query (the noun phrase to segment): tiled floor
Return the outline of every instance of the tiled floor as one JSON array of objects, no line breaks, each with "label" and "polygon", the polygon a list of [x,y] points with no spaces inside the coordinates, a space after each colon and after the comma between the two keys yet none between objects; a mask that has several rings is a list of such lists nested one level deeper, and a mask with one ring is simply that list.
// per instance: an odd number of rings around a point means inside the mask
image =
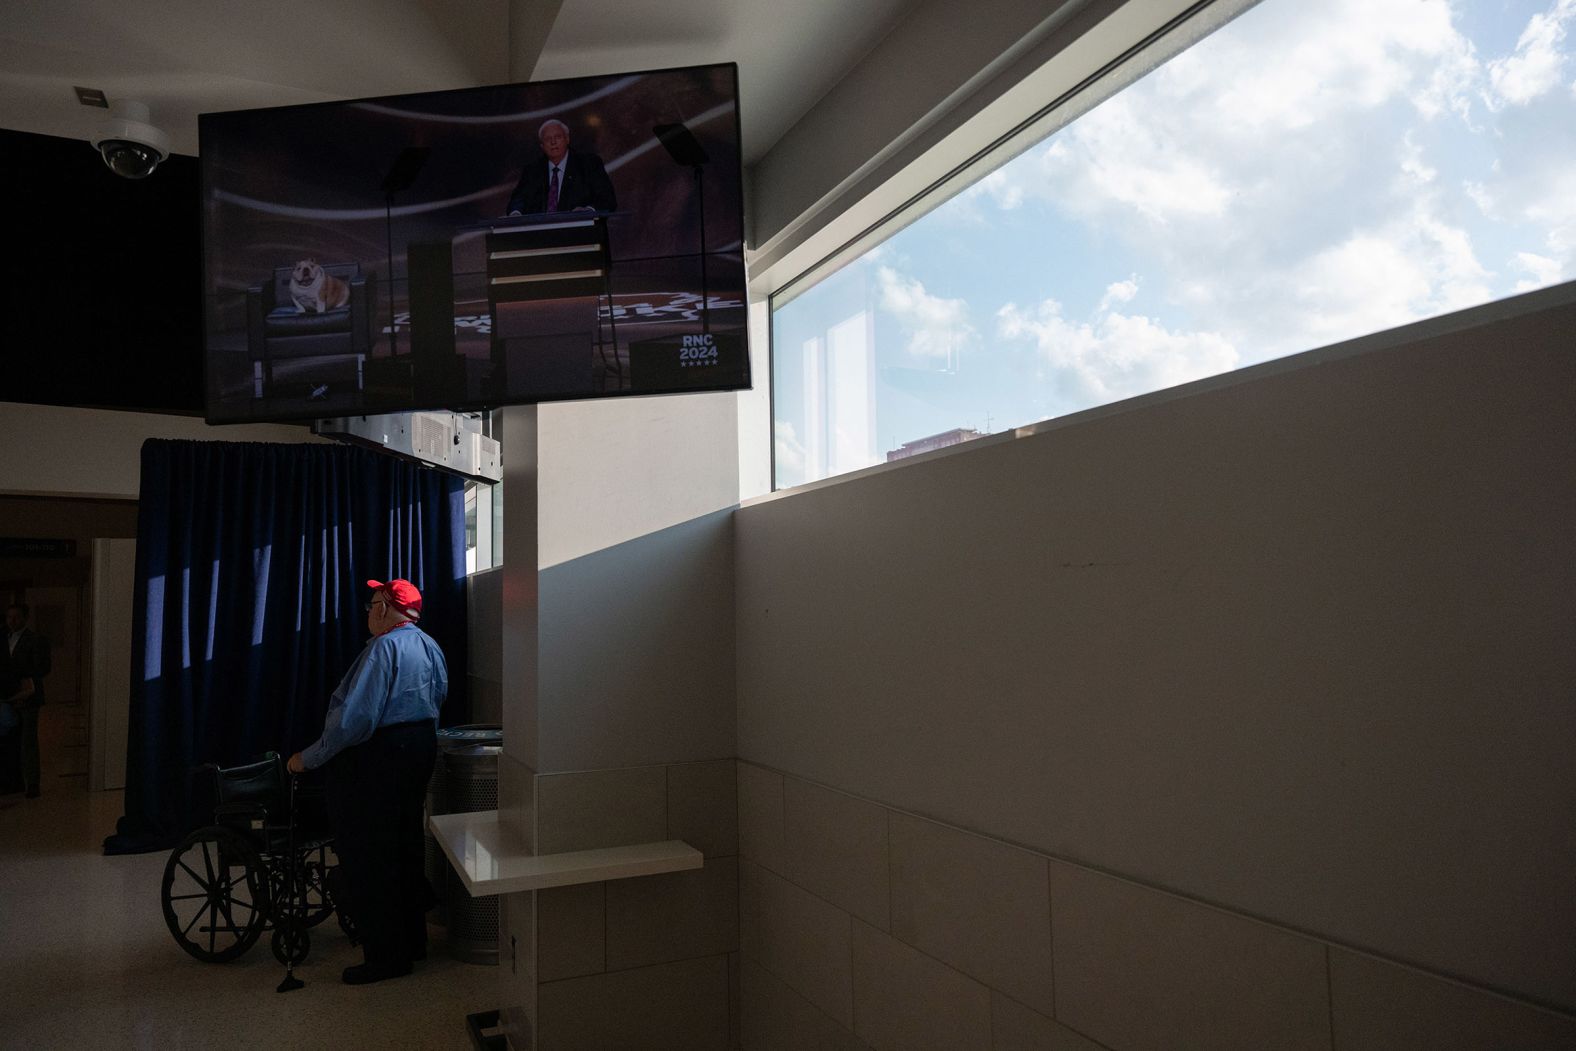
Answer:
[{"label": "tiled floor", "polygon": [[235,963],[206,965],[182,953],[163,924],[159,886],[166,854],[102,857],[100,846],[122,811],[122,792],[87,794],[81,777],[60,776],[71,766],[45,733],[45,788],[40,799],[0,796],[0,1048],[314,1049],[318,1048],[469,1049],[464,1015],[498,1006],[498,970],[449,960],[440,941],[413,976],[366,987],[346,987],[338,981],[341,968],[360,959],[332,921],[313,930],[312,955],[297,972],[306,988],[282,995],[273,991],[283,973],[263,939]]}]

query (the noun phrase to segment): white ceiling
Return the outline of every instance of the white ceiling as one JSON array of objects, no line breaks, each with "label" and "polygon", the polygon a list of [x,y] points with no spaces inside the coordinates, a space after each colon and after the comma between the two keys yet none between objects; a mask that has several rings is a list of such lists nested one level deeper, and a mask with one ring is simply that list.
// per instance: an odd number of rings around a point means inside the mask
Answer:
[{"label": "white ceiling", "polygon": [[[170,134],[175,153],[196,154],[198,113],[509,82],[509,19],[551,16],[552,0],[300,0],[240,3],[235,0],[0,0],[0,127],[85,140],[104,111],[78,104],[72,86],[99,88],[112,100],[129,98],[149,104],[152,122]],[[532,80],[731,61],[739,63],[745,162],[754,163],[918,1],[904,0],[561,0]]]}]

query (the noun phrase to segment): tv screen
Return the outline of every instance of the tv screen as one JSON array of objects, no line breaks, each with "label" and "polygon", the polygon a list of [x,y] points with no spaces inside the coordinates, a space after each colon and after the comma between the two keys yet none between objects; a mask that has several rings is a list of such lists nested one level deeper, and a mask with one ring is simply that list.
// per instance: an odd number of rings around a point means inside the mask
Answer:
[{"label": "tv screen", "polygon": [[737,68],[727,64],[204,115],[199,120],[204,254],[207,418],[212,422],[281,421],[443,408],[463,410],[556,400],[737,389],[749,387]]}]

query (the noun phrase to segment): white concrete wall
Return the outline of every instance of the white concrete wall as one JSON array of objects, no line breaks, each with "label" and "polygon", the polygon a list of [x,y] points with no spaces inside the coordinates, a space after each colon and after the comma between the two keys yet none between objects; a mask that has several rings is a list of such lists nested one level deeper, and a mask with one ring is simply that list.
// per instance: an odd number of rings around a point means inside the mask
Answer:
[{"label": "white concrete wall", "polygon": [[1546,1004],[1576,1010],[1575,771],[1569,755],[1576,736],[1576,558],[1576,398],[1576,285],[1469,312],[1477,328],[1452,318],[1357,342],[1398,346],[1353,356],[1317,353],[1072,419],[1035,435],[747,504],[736,515],[740,758],[874,801]]},{"label": "white concrete wall", "polygon": [[[473,635],[496,631],[501,641],[473,640],[489,661],[492,647],[501,645],[499,666],[507,750],[532,771],[720,758],[732,755],[731,526],[715,513],[736,505],[739,495],[738,394],[718,393],[513,407],[498,414],[503,446],[503,549],[497,622],[476,624]],[[702,625],[712,636],[705,651],[689,651],[676,675],[663,670],[672,649],[662,632],[683,632],[685,623]],[[655,733],[633,750],[617,742],[633,732],[631,717]],[[653,722],[652,694],[661,694],[674,723]],[[552,732],[550,752],[539,735]]]},{"label": "white concrete wall", "polygon": [[0,402],[0,447],[20,454],[7,456],[0,464],[0,494],[136,498],[140,489],[140,459],[142,443],[150,438],[214,441],[295,443],[326,440],[312,437],[306,425],[263,425],[209,426],[199,418],[143,413]]},{"label": "white concrete wall", "polygon": [[[509,407],[494,416],[501,435],[503,476],[501,491],[503,502],[501,588],[497,629],[501,648],[500,668],[505,752],[533,776],[537,766],[538,628],[538,561],[539,525],[538,466],[539,418],[536,406]],[[501,768],[500,795],[504,793],[509,775]],[[489,630],[486,626],[477,625],[472,634]]]},{"label": "white concrete wall", "polygon": [[[506,409],[501,414],[504,472],[503,565],[497,572],[498,624],[472,624],[473,652],[490,629],[499,637],[505,753],[500,764],[500,815],[528,845],[545,853],[715,832],[706,867],[696,879],[664,879],[642,885],[643,903],[629,912],[608,902],[591,909],[609,925],[601,933],[577,928],[583,894],[602,895],[602,886],[504,896],[499,994],[507,1029],[523,1045],[540,1024],[543,1045],[617,1015],[658,1042],[709,1047],[679,1034],[703,1015],[703,1030],[726,1041],[730,1011],[729,954],[737,950],[736,845],[720,842],[733,826],[734,676],[731,506],[738,499],[737,395],[718,394]],[[559,948],[619,945],[626,936],[653,946],[650,952],[613,953],[579,966],[558,967]]]},{"label": "white concrete wall", "polygon": [[545,568],[729,507],[739,500],[738,394],[716,393],[614,399],[543,405],[539,410],[539,564]]},{"label": "white concrete wall", "polygon": [[541,573],[541,699],[539,705],[539,773],[729,759],[735,754],[734,640],[732,519],[729,513],[720,511],[545,570]]},{"label": "white concrete wall", "polygon": [[495,568],[470,575],[467,588],[467,619],[469,643],[466,664],[469,681],[471,713],[469,721],[477,723],[501,724],[503,667],[502,610],[503,571]]}]

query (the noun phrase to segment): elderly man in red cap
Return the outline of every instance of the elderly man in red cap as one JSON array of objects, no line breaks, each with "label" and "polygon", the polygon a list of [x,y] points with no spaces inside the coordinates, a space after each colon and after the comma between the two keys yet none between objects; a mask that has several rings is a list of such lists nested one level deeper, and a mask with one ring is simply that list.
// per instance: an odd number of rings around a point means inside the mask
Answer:
[{"label": "elderly man in red cap", "polygon": [[423,803],[436,755],[436,719],[448,687],[447,665],[440,649],[417,625],[423,600],[417,588],[405,579],[368,581],[373,594],[367,610],[370,639],[332,696],[321,738],[287,761],[293,774],[326,766],[328,799],[349,909],[363,943],[364,963],[344,969],[346,984],[364,984],[411,973],[413,960],[426,957],[425,912],[436,900],[424,873]]}]

